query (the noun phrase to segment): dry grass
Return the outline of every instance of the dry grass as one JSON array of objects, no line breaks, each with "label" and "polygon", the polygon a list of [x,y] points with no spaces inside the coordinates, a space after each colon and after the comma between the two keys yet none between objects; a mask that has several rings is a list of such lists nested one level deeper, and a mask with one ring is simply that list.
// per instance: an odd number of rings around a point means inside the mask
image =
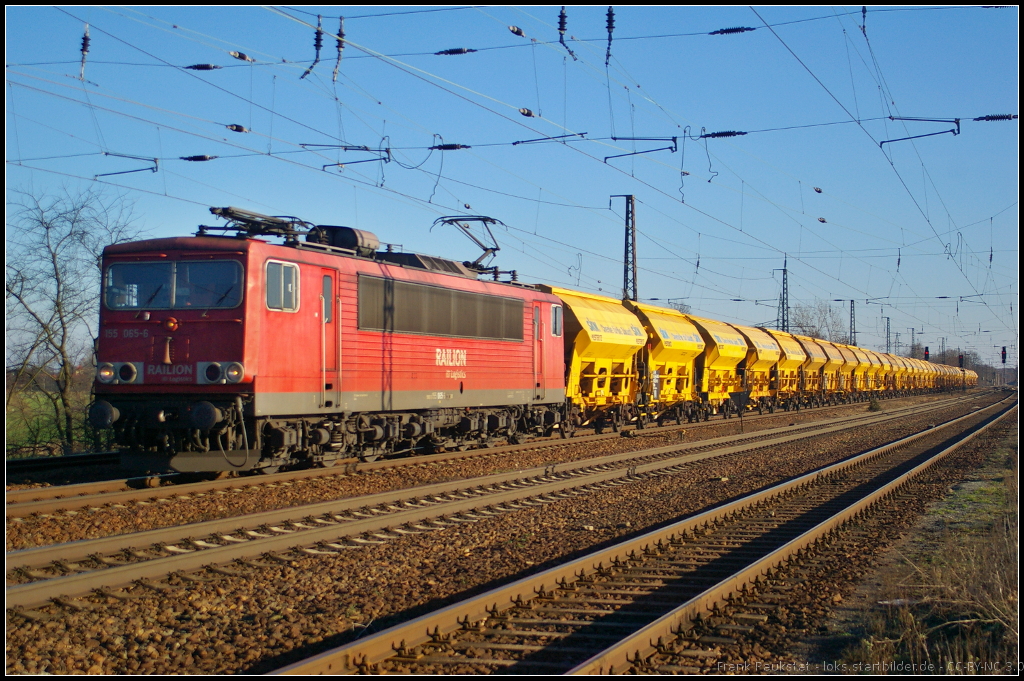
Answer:
[{"label": "dry grass", "polygon": [[867,635],[857,646],[846,652],[845,661],[862,669],[891,670],[897,673],[913,670],[921,673],[1017,673],[1019,660],[1018,573],[1017,459],[1015,451],[1008,452],[1010,460],[998,506],[996,518],[987,532],[957,532],[948,534],[933,557],[915,562],[908,560],[908,571],[901,583],[887,590],[890,594],[869,621]]}]

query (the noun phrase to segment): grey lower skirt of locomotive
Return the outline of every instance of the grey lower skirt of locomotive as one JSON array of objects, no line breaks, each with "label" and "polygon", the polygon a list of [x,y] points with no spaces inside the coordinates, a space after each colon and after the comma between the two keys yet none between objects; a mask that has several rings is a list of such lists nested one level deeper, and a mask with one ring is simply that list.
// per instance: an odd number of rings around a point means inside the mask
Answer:
[{"label": "grey lower skirt of locomotive", "polygon": [[175,472],[275,472],[284,467],[330,466],[344,460],[374,461],[379,458],[418,455],[520,442],[536,437],[551,436],[555,431],[568,438],[579,419],[569,404],[516,405],[488,408],[441,408],[412,412],[363,413],[255,418],[251,413],[251,406],[240,396],[225,400],[158,397],[160,398],[96,399],[88,410],[89,423],[99,431],[109,431],[113,445],[121,449],[122,467],[136,474]]}]

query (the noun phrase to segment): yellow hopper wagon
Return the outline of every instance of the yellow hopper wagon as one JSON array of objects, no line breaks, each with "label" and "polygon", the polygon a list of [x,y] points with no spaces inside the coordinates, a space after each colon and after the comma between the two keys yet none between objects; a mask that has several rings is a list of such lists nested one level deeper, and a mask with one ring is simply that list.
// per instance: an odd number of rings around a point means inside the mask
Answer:
[{"label": "yellow hopper wagon", "polygon": [[867,372],[871,365],[865,353],[861,349],[844,343],[840,348],[844,355],[848,354],[853,357],[852,371],[850,373],[850,381],[848,385],[847,395],[848,401],[859,401],[865,398],[867,392]]},{"label": "yellow hopper wagon", "polygon": [[847,367],[850,362],[843,354],[838,346],[828,341],[817,339],[815,340],[823,349],[828,356],[829,360],[822,369],[823,386],[827,404],[835,404],[844,400],[849,380],[849,375],[852,371],[852,364],[848,369]]},{"label": "yellow hopper wagon", "polygon": [[732,411],[730,399],[730,393],[743,391],[742,377],[736,369],[746,358],[748,347],[745,338],[730,325],[717,321],[686,315],[695,325],[706,345],[704,351],[695,361],[695,373],[697,380],[697,389],[700,400],[715,413],[722,413],[727,419]]},{"label": "yellow hopper wagon", "polygon": [[899,396],[905,396],[912,388],[909,375],[911,370],[910,364],[903,357],[896,355],[889,355],[894,365],[894,389]]},{"label": "yellow hopper wagon", "polygon": [[647,334],[641,327],[641,322],[616,299],[539,284],[538,289],[559,297],[564,305],[566,388],[567,399],[572,403],[574,416],[579,425],[593,424],[598,434],[609,426],[617,431],[623,424],[637,419],[638,375],[635,358],[647,341]]},{"label": "yellow hopper wagon", "polygon": [[696,358],[702,355],[706,345],[695,325],[678,311],[626,300],[622,303],[640,319],[649,338],[641,353],[641,406],[645,407],[645,414],[657,419],[659,425],[672,418],[679,424],[684,417],[691,422],[708,418],[709,410],[697,396],[694,368]]},{"label": "yellow hopper wagon", "polygon": [[747,340],[747,353],[745,359],[738,368],[743,380],[742,385],[744,390],[749,392],[748,408],[757,409],[760,414],[766,411],[773,413],[775,409],[774,390],[772,386],[772,375],[782,355],[782,350],[774,337],[761,329],[733,324],[734,328]]},{"label": "yellow hopper wagon", "polygon": [[910,373],[913,388],[919,391],[928,387],[926,383],[926,373],[924,365],[924,362],[915,358],[906,358],[911,365],[912,369]]},{"label": "yellow hopper wagon", "polygon": [[869,364],[864,373],[864,383],[861,389],[862,392],[866,392],[869,397],[877,397],[877,393],[881,390],[883,365],[879,356],[875,353],[867,349],[861,348],[854,348],[859,352],[866,357]]},{"label": "yellow hopper wagon", "polygon": [[807,356],[805,363],[799,368],[799,399],[797,403],[797,408],[804,406],[813,407],[822,405],[826,403],[824,369],[831,361],[820,341],[804,336],[798,336],[794,335],[793,338],[798,341]]},{"label": "yellow hopper wagon", "polygon": [[782,354],[772,371],[770,375],[770,389],[772,393],[773,402],[772,409],[778,406],[787,411],[800,408],[802,385],[802,368],[811,360],[798,340],[792,335],[786,332],[759,327],[763,331],[769,334],[778,343]]},{"label": "yellow hopper wagon", "polygon": [[860,362],[852,350],[847,345],[838,343],[831,344],[837,349],[844,359],[844,364],[840,370],[840,384],[836,396],[836,401],[845,403],[852,402],[856,392],[857,378],[856,374],[858,370],[862,371],[859,366]]},{"label": "yellow hopper wagon", "polygon": [[883,366],[876,376],[876,387],[882,396],[887,397],[892,397],[894,392],[893,381],[895,373],[892,357],[888,354],[879,352],[875,354]]}]

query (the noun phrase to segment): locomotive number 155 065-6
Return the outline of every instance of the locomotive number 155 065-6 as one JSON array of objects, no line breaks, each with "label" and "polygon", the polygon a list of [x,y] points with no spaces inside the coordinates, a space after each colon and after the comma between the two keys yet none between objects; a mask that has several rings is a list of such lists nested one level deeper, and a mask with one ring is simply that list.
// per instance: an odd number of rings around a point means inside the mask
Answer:
[{"label": "locomotive number 155 065-6", "polygon": [[104,333],[104,338],[148,338],[149,334],[149,329],[113,329],[107,328]]}]

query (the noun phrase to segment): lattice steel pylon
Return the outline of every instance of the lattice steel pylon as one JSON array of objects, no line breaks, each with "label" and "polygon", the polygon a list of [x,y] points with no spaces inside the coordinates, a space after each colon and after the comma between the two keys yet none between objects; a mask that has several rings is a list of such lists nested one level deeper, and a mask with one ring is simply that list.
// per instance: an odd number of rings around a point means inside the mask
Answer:
[{"label": "lattice steel pylon", "polygon": [[784,258],[784,266],[782,269],[782,287],[779,300],[776,325],[776,328],[786,333],[790,332],[789,317],[788,271],[788,258]]},{"label": "lattice steel pylon", "polygon": [[850,344],[856,346],[856,334],[855,311],[854,301],[855,300],[851,299],[850,304]]},{"label": "lattice steel pylon", "polygon": [[611,198],[621,197],[626,199],[625,231],[624,267],[623,300],[638,301],[637,269],[636,238],[635,195],[616,195]]}]

